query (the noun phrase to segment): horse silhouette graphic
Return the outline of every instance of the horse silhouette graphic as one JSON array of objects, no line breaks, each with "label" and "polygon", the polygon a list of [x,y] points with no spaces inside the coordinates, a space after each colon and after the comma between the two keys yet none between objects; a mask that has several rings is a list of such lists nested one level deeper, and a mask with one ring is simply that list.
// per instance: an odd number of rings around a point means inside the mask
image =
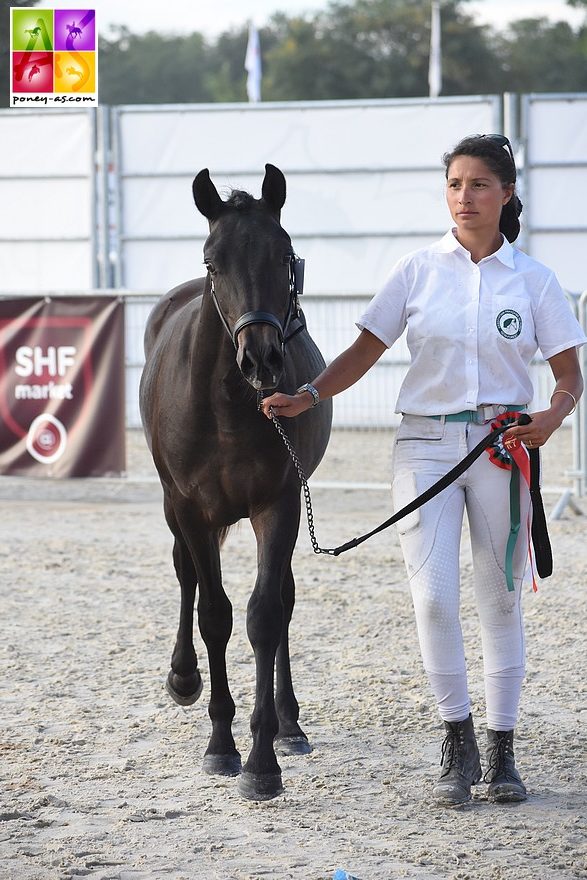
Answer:
[{"label": "horse silhouette graphic", "polygon": [[28,79],[29,82],[31,82],[34,75],[40,73],[40,68],[35,64],[34,63],[29,72]]},{"label": "horse silhouette graphic", "polygon": [[73,67],[68,67],[65,72],[71,76],[76,76],[81,79],[83,76],[83,72],[80,70]]},{"label": "horse silhouette graphic", "polygon": [[75,20],[70,24],[66,24],[66,27],[69,33],[69,35],[73,40],[76,37],[82,37],[82,30],[76,25]]}]

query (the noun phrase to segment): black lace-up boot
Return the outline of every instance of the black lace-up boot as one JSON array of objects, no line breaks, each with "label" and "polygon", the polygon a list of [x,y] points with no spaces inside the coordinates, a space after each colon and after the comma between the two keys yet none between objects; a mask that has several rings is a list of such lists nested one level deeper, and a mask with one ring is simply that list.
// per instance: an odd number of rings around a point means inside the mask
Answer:
[{"label": "black lace-up boot", "polygon": [[488,769],[483,780],[488,784],[488,799],[497,802],[520,802],[527,798],[526,789],[515,766],[513,743],[514,731],[495,731],[488,728],[487,732],[488,736],[487,757]]},{"label": "black lace-up boot", "polygon": [[471,786],[477,783],[481,778],[481,772],[480,757],[475,735],[472,717],[470,714],[466,720],[459,722],[445,722],[446,736],[442,746],[441,765],[442,769],[440,777],[433,790],[433,797],[438,804],[449,806],[455,806],[471,800]]}]

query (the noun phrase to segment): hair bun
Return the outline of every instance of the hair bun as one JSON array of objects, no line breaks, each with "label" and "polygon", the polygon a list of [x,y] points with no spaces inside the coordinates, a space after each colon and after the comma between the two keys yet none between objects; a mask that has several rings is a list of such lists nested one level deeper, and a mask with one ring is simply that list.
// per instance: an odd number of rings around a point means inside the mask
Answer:
[{"label": "hair bun", "polygon": [[500,219],[499,229],[510,243],[514,242],[517,238],[520,232],[520,224],[518,218],[522,211],[523,205],[518,197],[515,193],[507,204],[503,206]]}]

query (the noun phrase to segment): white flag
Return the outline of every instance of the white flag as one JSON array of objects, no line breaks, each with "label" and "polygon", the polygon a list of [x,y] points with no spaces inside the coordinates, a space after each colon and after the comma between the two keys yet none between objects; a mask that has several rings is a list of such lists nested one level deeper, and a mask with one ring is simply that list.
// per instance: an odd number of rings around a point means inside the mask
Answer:
[{"label": "white flag", "polygon": [[247,72],[247,93],[249,102],[259,102],[261,99],[261,80],[262,74],[260,44],[258,32],[252,21],[249,25],[249,31],[248,42],[244,66]]},{"label": "white flag", "polygon": [[429,91],[430,97],[438,97],[442,88],[442,67],[441,44],[441,21],[439,0],[432,0],[431,17],[431,34],[429,64]]}]

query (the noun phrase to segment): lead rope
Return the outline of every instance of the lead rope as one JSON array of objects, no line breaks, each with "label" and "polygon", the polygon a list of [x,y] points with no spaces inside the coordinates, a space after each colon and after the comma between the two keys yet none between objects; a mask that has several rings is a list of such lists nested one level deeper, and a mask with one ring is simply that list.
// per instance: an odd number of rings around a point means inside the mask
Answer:
[{"label": "lead rope", "polygon": [[[333,549],[321,548],[316,540],[311,497],[307,478],[297,455],[289,439],[271,407],[270,417],[288,452],[295,467],[303,489],[310,537],[314,553],[336,556],[357,546],[398,521],[430,500],[457,478],[503,433],[509,428],[517,424],[527,424],[532,420],[526,413],[522,413],[517,420],[507,425],[500,425],[485,438],[460,462],[451,470],[419,496],[387,520],[369,532]],[[534,465],[533,479],[530,491],[533,505],[534,517],[532,529],[532,542],[535,548],[537,567],[539,575],[544,578],[552,575],[552,557],[545,518],[540,495],[539,478],[538,449],[530,449],[529,453]],[[262,398],[258,394],[258,410]]]},{"label": "lead rope", "polygon": [[288,437],[281,424],[275,415],[273,408],[270,408],[270,417],[290,456],[298,474],[301,484],[305,502],[309,534],[314,554],[337,555],[334,549],[326,549],[319,546],[315,533],[314,521],[311,497],[308,481],[300,461]]}]

